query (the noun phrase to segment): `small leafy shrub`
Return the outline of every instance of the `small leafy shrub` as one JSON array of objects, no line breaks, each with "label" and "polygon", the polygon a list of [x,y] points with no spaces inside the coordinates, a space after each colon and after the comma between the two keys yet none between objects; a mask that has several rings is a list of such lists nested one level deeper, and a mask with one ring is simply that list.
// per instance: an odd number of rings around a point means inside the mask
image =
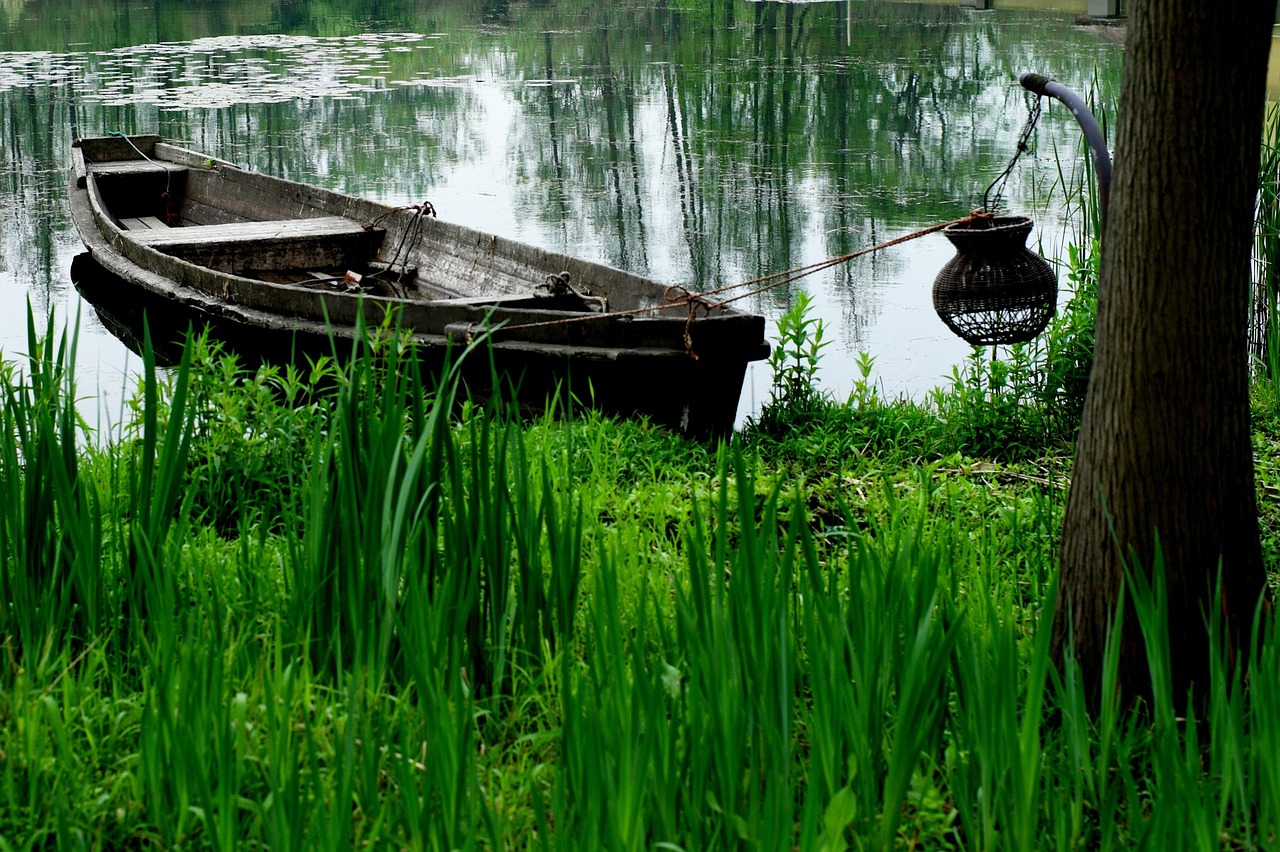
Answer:
[{"label": "small leafy shrub", "polygon": [[1007,361],[999,359],[994,351],[989,355],[976,347],[964,364],[953,369],[950,386],[933,389],[930,398],[945,429],[951,449],[972,456],[988,458],[1023,459],[1037,454],[1045,444],[1044,417],[1037,400],[1037,371],[1027,346],[1012,346]]},{"label": "small leafy shrub", "polygon": [[[226,534],[234,533],[243,519],[252,519],[274,527],[286,518],[295,499],[294,488],[305,481],[318,436],[322,435],[338,371],[330,359],[322,358],[307,369],[269,364],[250,368],[206,334],[192,339],[191,396],[193,435],[184,482],[193,518]],[[140,410],[142,399],[136,398],[130,405]]]},{"label": "small leafy shrub", "polygon": [[770,360],[774,375],[771,399],[744,431],[747,442],[767,446],[770,457],[795,459],[824,470],[855,454],[884,458],[934,458],[954,453],[995,460],[1024,461],[1072,441],[1078,429],[1092,367],[1097,308],[1098,250],[1096,242],[1087,250],[1070,246],[1067,274],[1072,294],[1044,333],[1032,343],[985,351],[979,348],[953,370],[949,383],[934,389],[922,404],[908,399],[884,400],[871,378],[874,360],[870,355],[859,356],[852,394],[846,403],[837,402],[817,387],[818,367],[825,342],[821,320],[809,316],[810,302],[803,294],[779,322],[778,341]]},{"label": "small leafy shrub", "polygon": [[935,389],[929,397],[946,425],[954,450],[977,456],[1022,459],[1036,454],[1052,443],[1073,441],[1082,415],[1093,359],[1097,311],[1099,248],[1095,240],[1088,249],[1070,245],[1066,274],[1072,295],[1035,342],[1010,346],[1004,359],[995,348],[988,357],[976,348],[964,364],[953,369],[950,386]]},{"label": "small leafy shrub", "polygon": [[882,398],[880,390],[871,379],[875,358],[863,352],[854,360],[858,373],[846,407],[849,450],[881,459],[921,459],[935,455],[939,450],[939,422],[935,412],[904,396],[889,400]]},{"label": "small leafy shrub", "polygon": [[775,436],[784,431],[802,424],[831,401],[817,388],[817,377],[822,351],[830,342],[825,340],[825,326],[822,319],[810,315],[811,301],[807,293],[801,292],[792,306],[778,321],[778,338],[768,361],[774,377],[770,397],[755,424],[757,429]]},{"label": "small leafy shrub", "polygon": [[1068,246],[1069,258],[1066,273],[1072,296],[1054,318],[1042,338],[1044,342],[1042,399],[1054,430],[1063,437],[1073,437],[1081,418],[1093,360],[1097,316],[1098,282],[1100,249],[1095,239],[1087,251],[1075,245]]}]

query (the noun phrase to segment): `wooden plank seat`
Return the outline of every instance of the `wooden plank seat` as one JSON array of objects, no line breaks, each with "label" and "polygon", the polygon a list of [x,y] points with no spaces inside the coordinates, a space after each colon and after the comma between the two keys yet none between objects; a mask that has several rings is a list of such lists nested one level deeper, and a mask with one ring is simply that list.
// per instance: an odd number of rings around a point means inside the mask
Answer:
[{"label": "wooden plank seat", "polygon": [[115,175],[162,174],[175,175],[185,175],[188,171],[188,167],[162,162],[143,160],[125,160],[87,164],[87,171],[96,176]]},{"label": "wooden plank seat", "polygon": [[250,243],[275,240],[315,239],[319,240],[347,236],[366,236],[371,232],[359,223],[342,217],[327,216],[314,218],[253,222],[239,222],[226,224],[154,229],[131,234],[137,241],[154,246],[191,246],[235,242]]},{"label": "wooden plank seat", "polygon": [[169,228],[167,224],[157,217],[153,216],[142,216],[134,218],[122,218],[119,220],[122,227],[129,231],[150,230],[157,230]]},{"label": "wooden plank seat", "polygon": [[222,271],[234,272],[249,269],[309,269],[333,267],[353,267],[372,259],[385,234],[383,228],[367,229],[358,222],[335,215],[314,218],[201,225],[128,231],[129,237],[171,255]]}]

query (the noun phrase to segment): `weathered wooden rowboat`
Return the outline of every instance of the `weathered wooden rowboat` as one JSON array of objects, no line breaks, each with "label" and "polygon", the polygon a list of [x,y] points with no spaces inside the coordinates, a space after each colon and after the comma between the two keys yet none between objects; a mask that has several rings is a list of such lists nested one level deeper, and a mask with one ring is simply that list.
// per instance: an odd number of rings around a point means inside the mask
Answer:
[{"label": "weathered wooden rowboat", "polygon": [[[254,172],[148,135],[79,139],[74,145],[70,193],[71,212],[83,241],[97,263],[147,301],[152,332],[182,333],[190,322],[209,324],[238,353],[266,357],[331,352],[331,335],[350,338],[360,326],[377,328],[390,312],[417,344],[425,365],[442,364],[446,350],[485,331],[496,372],[524,404],[539,408],[554,391],[612,413],[641,415],[690,435],[716,435],[732,430],[747,364],[768,356],[764,318],[727,307],[690,306],[684,291],[608,266],[547,251],[438,220],[426,207],[398,208]],[[480,357],[469,371],[468,382],[481,385],[492,375],[490,357]]]}]

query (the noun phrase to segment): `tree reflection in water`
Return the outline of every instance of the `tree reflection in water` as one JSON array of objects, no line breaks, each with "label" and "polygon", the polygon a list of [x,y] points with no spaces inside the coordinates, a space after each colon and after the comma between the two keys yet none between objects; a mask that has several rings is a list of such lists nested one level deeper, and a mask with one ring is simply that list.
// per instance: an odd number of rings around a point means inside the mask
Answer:
[{"label": "tree reflection in water", "polygon": [[[78,242],[65,211],[64,178],[72,136],[117,130],[159,132],[248,167],[398,203],[431,199],[446,219],[699,288],[711,288],[833,256],[967,212],[1010,154],[1026,111],[1017,75],[1034,69],[1087,92],[1096,78],[1104,98],[1118,86],[1120,48],[1075,25],[1069,12],[996,11],[977,14],[946,5],[857,2],[786,4],[714,0],[507,0],[424,2],[416,0],[234,0],[200,5],[119,0],[42,0],[39,8],[3,0],[0,36],[0,299],[0,344],[11,353],[25,346],[24,299],[41,313],[78,304],[67,272]],[[922,391],[967,351],[931,313],[928,284],[950,252],[939,236],[804,281],[837,341],[824,364],[823,381],[842,394],[851,386],[853,351],[870,350],[887,390]],[[1050,255],[1061,234],[1060,204],[1045,205],[1058,164],[1077,169],[1079,145],[1070,123],[1051,114],[1041,125],[1038,156],[1014,177],[1008,208],[1038,215]],[[757,301],[755,308],[776,317],[794,295],[783,289]],[[756,405],[763,401],[769,377],[756,375]],[[85,334],[105,334],[88,320]]]}]

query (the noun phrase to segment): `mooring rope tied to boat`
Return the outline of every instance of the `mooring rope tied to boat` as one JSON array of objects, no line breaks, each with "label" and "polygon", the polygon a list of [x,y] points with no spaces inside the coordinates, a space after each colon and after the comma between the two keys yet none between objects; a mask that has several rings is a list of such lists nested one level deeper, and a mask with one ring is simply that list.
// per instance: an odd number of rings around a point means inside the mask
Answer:
[{"label": "mooring rope tied to boat", "polygon": [[993,215],[987,210],[975,210],[969,216],[927,227],[873,246],[796,268],[701,293],[702,298],[742,287],[765,282],[771,282],[750,291],[710,304],[710,308],[718,308],[747,297],[760,294],[779,286],[790,283],[812,274],[871,253],[888,248],[925,236],[954,225],[965,224],[976,219],[989,218]]},{"label": "mooring rope tied to boat", "polygon": [[[692,358],[699,358],[692,348],[691,327],[700,308],[708,314],[739,300],[760,294],[840,264],[877,251],[893,247],[936,232],[951,226],[968,223],[976,219],[990,218],[993,214],[986,210],[975,210],[967,217],[933,225],[881,243],[845,254],[746,281],[723,286],[712,290],[696,293],[679,284],[670,285],[666,291],[667,304],[601,313],[595,313],[544,321],[501,326],[505,331],[557,326],[600,319],[639,315],[681,307],[689,308],[689,317],[685,324],[684,337],[686,349]],[[751,290],[719,301],[712,301],[708,298],[756,284],[762,285]]]},{"label": "mooring rope tied to boat", "polygon": [[[606,318],[613,318],[650,313],[680,307],[687,307],[689,312],[683,331],[683,339],[687,354],[695,360],[700,360],[693,347],[692,327],[700,307],[706,314],[740,300],[763,293],[823,270],[874,252],[895,246],[936,232],[951,226],[972,222],[976,219],[991,218],[993,214],[988,210],[973,210],[969,216],[927,227],[864,249],[743,282],[736,283],[696,294],[679,284],[668,286],[665,293],[668,303],[621,311],[588,314],[551,320],[493,327],[492,332],[500,328],[508,331],[557,326]],[[755,289],[718,301],[710,301],[708,297],[756,284],[763,284]]]},{"label": "mooring rope tied to boat", "polygon": [[383,222],[397,212],[404,211],[412,211],[414,215],[409,225],[404,231],[396,248],[387,265],[386,271],[392,278],[381,279],[381,272],[374,272],[368,277],[374,280],[383,280],[392,293],[401,298],[407,297],[401,282],[396,280],[395,266],[399,263],[401,267],[400,276],[405,276],[409,269],[408,262],[421,240],[423,233],[423,219],[428,216],[438,218],[438,214],[430,200],[417,204],[411,204],[393,208],[376,217],[372,222],[364,225],[365,230],[371,231],[381,226]]}]

